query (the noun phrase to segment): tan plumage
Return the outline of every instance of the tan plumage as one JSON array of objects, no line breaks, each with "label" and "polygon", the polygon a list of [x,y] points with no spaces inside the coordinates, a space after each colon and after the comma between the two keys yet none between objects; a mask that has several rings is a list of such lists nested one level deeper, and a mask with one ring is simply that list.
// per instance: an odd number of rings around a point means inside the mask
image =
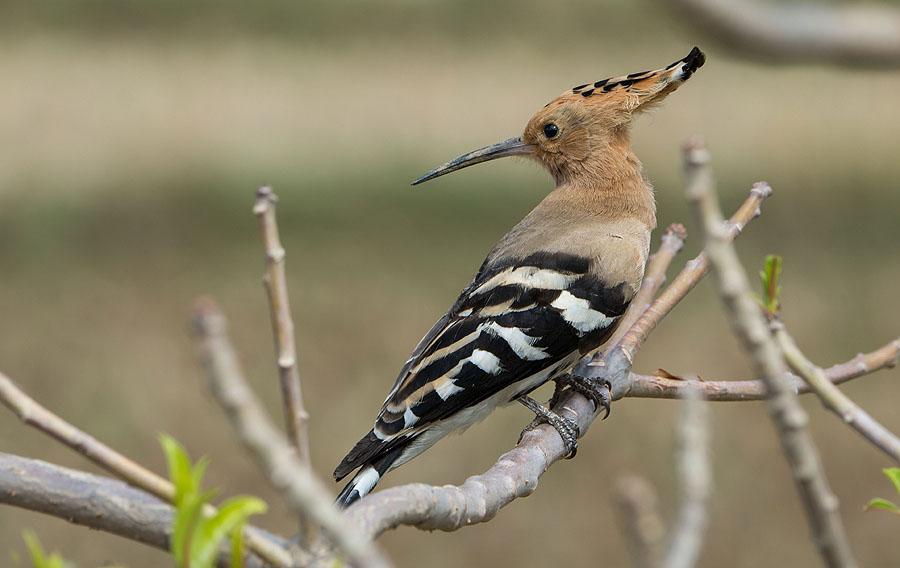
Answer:
[{"label": "tan plumage", "polygon": [[495,406],[516,400],[570,368],[583,354],[601,345],[610,335],[640,285],[657,216],[653,192],[630,145],[629,127],[634,114],[658,104],[704,64],[704,55],[695,47],[688,56],[663,69],[579,85],[554,99],[530,119],[522,136],[466,154],[426,174],[417,184],[476,163],[510,155],[528,155],[546,167],[555,180],[555,189],[495,245],[470,285],[418,345],[402,369],[377,418],[374,429],[355,446],[334,472],[337,480],[362,467],[338,498],[344,506],[367,494],[386,472],[415,457],[449,432],[463,428],[487,415]]}]

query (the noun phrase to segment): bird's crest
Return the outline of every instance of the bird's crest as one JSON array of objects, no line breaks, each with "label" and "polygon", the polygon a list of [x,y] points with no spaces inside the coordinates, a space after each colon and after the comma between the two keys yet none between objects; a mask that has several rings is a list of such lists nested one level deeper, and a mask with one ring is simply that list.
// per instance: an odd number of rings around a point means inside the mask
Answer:
[{"label": "bird's crest", "polygon": [[615,92],[629,93],[640,99],[650,96],[654,97],[661,94],[666,94],[691,77],[691,75],[705,63],[705,55],[695,46],[687,56],[674,62],[662,69],[632,73],[627,75],[603,79],[592,83],[588,83],[576,86],[560,95],[557,99],[590,98],[600,98]]}]

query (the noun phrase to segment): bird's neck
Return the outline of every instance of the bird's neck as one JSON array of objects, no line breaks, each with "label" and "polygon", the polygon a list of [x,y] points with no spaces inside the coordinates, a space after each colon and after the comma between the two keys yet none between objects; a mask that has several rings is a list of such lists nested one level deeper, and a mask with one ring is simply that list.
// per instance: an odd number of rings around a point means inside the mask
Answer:
[{"label": "bird's neck", "polygon": [[566,173],[558,177],[556,190],[549,197],[567,202],[572,206],[578,207],[584,214],[611,219],[629,217],[638,219],[652,229],[656,226],[656,207],[652,186],[644,177],[641,163],[631,148],[627,132],[594,148],[588,157],[572,165]]}]

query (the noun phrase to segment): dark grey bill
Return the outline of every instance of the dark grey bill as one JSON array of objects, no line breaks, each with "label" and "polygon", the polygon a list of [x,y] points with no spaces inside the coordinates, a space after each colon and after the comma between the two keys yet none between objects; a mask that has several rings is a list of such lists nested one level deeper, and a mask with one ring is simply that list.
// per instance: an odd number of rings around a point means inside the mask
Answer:
[{"label": "dark grey bill", "polygon": [[521,137],[515,137],[462,155],[428,172],[423,176],[412,182],[412,185],[417,185],[440,176],[453,172],[472,165],[508,156],[525,155],[530,155],[534,153],[534,146],[523,141]]}]

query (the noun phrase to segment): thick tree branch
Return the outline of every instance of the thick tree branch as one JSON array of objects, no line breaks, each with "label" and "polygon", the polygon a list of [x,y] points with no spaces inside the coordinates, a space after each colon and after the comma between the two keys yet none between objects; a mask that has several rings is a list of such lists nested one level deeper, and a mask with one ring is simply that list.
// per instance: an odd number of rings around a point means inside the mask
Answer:
[{"label": "thick tree branch", "polygon": [[847,424],[859,433],[876,447],[881,450],[896,462],[900,464],[900,439],[877,421],[833,384],[825,372],[809,360],[802,352],[781,321],[775,320],[770,323],[770,328],[784,356],[785,360],[795,373],[802,377],[811,391],[815,393],[825,407],[836,414]]},{"label": "thick tree branch", "polygon": [[[163,550],[168,552],[173,510],[171,506],[155,497],[121,481],[66,468],[45,462],[0,452],[0,503],[46,514],[80,525],[113,534]],[[268,548],[287,550],[289,542],[256,528],[255,539],[268,541]],[[261,568],[267,565],[255,556],[248,556],[246,564],[247,568]],[[229,564],[227,554],[219,564],[224,568]]]},{"label": "thick tree branch", "polygon": [[233,348],[227,335],[225,318],[210,300],[197,301],[194,320],[195,328],[200,344],[202,358],[212,392],[224,410],[239,438],[271,484],[281,495],[287,505],[295,512],[320,526],[336,546],[345,553],[354,566],[361,568],[385,568],[390,565],[371,540],[354,529],[339,512],[325,486],[298,457],[283,434],[271,423],[262,406],[247,384]]},{"label": "thick tree branch", "polygon": [[[175,490],[173,485],[166,479],[152,472],[64,420],[38,403],[17,387],[11,379],[0,373],[0,401],[9,408],[26,424],[44,432],[88,459],[100,467],[134,486],[168,502],[174,501]],[[273,546],[270,540],[259,536],[259,529],[248,525],[244,532],[245,540],[249,549],[275,566],[285,568],[291,565],[292,560],[287,550],[277,546]],[[209,507],[206,513],[214,513],[216,509]]]},{"label": "thick tree branch", "polygon": [[806,429],[808,419],[785,376],[787,371],[778,348],[768,331],[764,318],[750,291],[746,274],[728,237],[714,190],[708,151],[697,141],[685,147],[686,192],[705,233],[705,248],[718,281],[718,288],[734,331],[751,360],[752,366],[766,384],[770,415],[777,428],[784,453],[791,467],[805,509],[815,545],[828,567],[856,567],[838,510],[838,501],[829,486],[814,443]]},{"label": "thick tree branch", "polygon": [[853,4],[845,6],[810,2],[794,3],[779,3],[755,0],[670,0],[672,10],[699,30],[733,51],[778,63],[793,62],[818,62],[855,67],[900,67],[900,11],[886,4],[876,5]]},{"label": "thick tree branch", "polygon": [[258,218],[266,256],[266,272],[264,280],[269,302],[274,337],[286,426],[288,437],[302,463],[308,466],[310,462],[308,431],[308,414],[304,406],[296,352],[294,326],[290,308],[285,269],[285,250],[281,244],[276,215],[276,207],[277,197],[270,187],[262,187],[257,190],[253,212]]}]

